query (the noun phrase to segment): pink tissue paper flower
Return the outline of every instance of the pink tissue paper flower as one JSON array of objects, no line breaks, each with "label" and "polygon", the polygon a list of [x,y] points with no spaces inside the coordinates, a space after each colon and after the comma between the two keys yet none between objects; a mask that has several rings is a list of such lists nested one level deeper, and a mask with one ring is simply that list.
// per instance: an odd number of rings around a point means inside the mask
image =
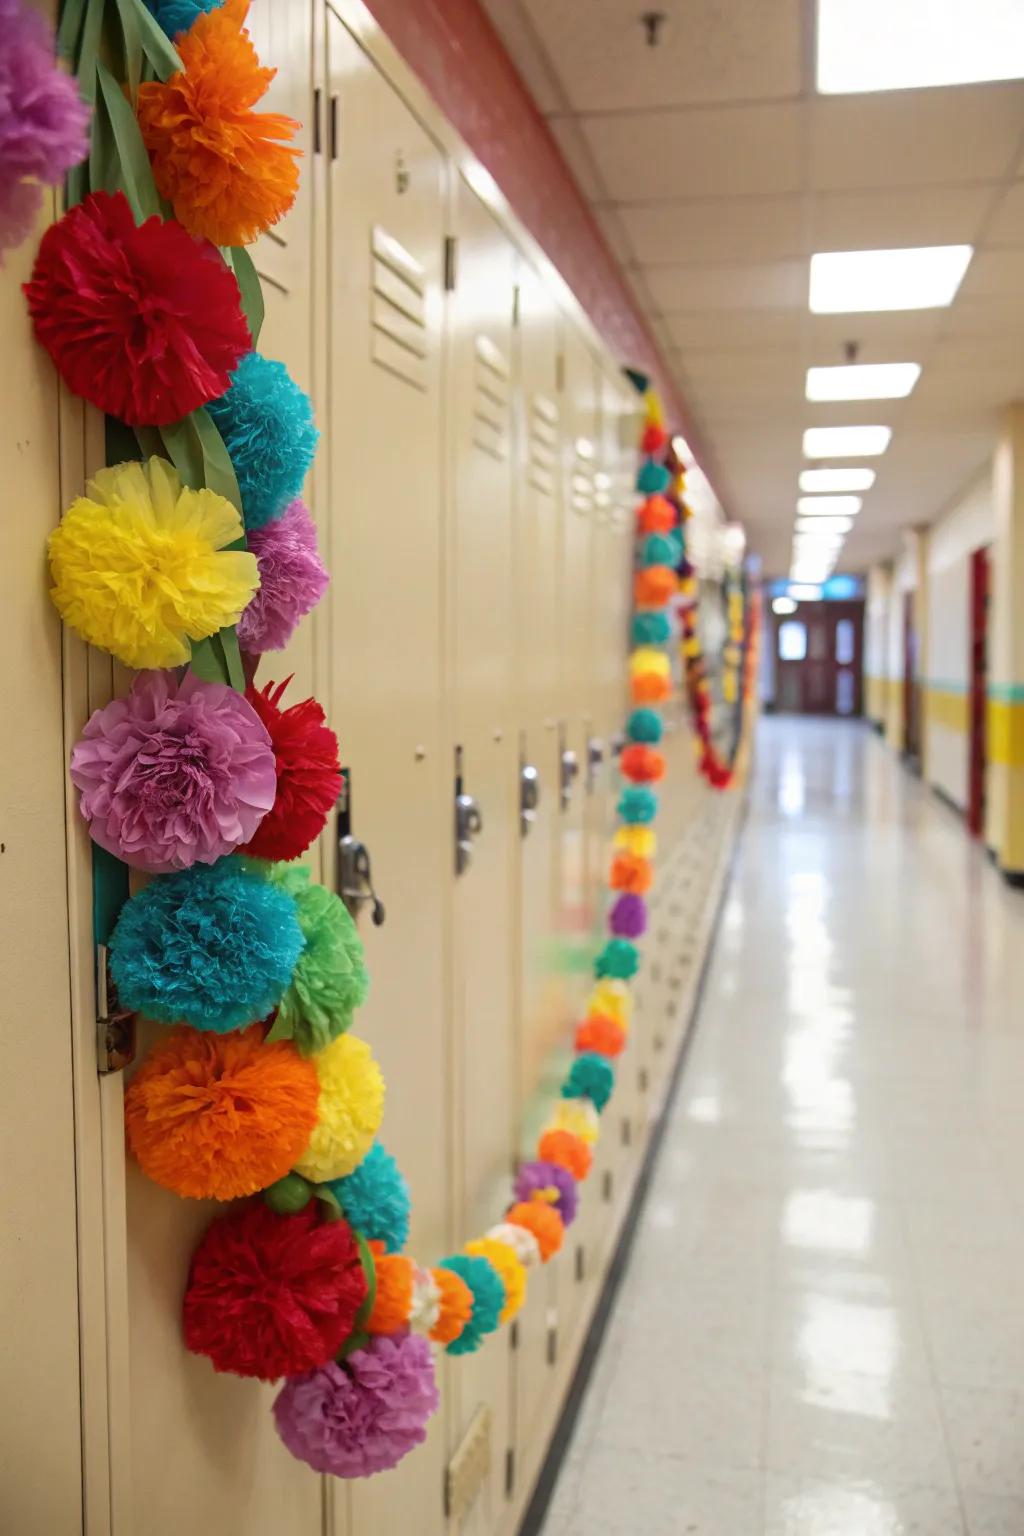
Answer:
[{"label": "pink tissue paper flower", "polygon": [[328,585],[328,575],[319,557],[315,525],[303,501],[297,497],[290,503],[281,517],[249,531],[247,536],[248,548],[256,556],[260,578],[260,587],[244,611],[237,626],[239,644],[246,652],[253,653],[280,650],[286,646],[300,620],[314,608]]},{"label": "pink tissue paper flower", "polygon": [[79,95],[76,82],[59,68],[55,59],[53,34],[40,16],[21,0],[0,0],[0,253],[21,243],[31,232],[42,202],[41,183],[54,185],[88,154],[88,108]]},{"label": "pink tissue paper flower", "polygon": [[342,1365],[332,1361],[320,1369],[287,1380],[274,1402],[273,1410],[279,1435],[290,1452],[316,1470],[341,1477],[368,1476],[391,1468],[426,1437],[426,1423],[439,1405],[429,1341],[416,1334],[373,1336],[364,1348],[354,1351]]},{"label": "pink tissue paper flower", "polygon": [[72,754],[70,769],[93,840],[129,865],[153,873],[167,873],[199,863],[210,864],[250,840],[276,797],[275,761],[269,734],[245,697],[224,684],[204,681],[188,672],[180,684],[173,672],[149,671],[138,674],[127,698],[115,700],[93,714]]}]

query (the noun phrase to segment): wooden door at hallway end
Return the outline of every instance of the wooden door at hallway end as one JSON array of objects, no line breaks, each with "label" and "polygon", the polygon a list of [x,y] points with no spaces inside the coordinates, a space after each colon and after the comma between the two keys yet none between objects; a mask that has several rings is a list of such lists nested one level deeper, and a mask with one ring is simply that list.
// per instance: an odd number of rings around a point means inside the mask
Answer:
[{"label": "wooden door at hallway end", "polygon": [[774,631],[776,678],[776,707],[783,712],[851,717],[862,714],[863,664],[863,602],[801,602],[795,614],[776,620]]}]

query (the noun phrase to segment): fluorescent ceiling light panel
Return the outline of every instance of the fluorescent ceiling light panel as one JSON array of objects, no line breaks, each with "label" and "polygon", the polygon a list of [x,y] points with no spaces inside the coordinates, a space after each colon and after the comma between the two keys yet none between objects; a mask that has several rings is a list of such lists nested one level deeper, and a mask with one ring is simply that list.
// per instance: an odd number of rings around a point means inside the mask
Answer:
[{"label": "fluorescent ceiling light panel", "polygon": [[797,512],[802,518],[817,517],[841,516],[848,518],[854,516],[861,510],[862,498],[851,495],[829,496],[799,497],[797,501]]},{"label": "fluorescent ceiling light panel", "polygon": [[865,364],[808,368],[806,378],[806,398],[811,401],[835,401],[904,398],[910,394],[921,373],[921,365],[914,363],[889,363],[885,364]]},{"label": "fluorescent ceiling light panel", "polygon": [[797,601],[815,601],[821,599],[821,586],[816,584],[795,584],[791,582],[788,589],[791,598]]},{"label": "fluorescent ceiling light panel", "polygon": [[817,253],[811,256],[809,306],[812,313],[850,313],[924,309],[948,306],[953,301],[974,251],[970,244],[913,248]]},{"label": "fluorescent ceiling light panel", "polygon": [[870,92],[1024,77],[1024,11],[1019,0],[818,0],[817,37],[817,90],[825,94]]},{"label": "fluorescent ceiling light panel", "polygon": [[803,454],[809,458],[862,457],[878,456],[886,451],[893,432],[888,426],[873,425],[867,426],[821,427],[807,429],[803,436]]},{"label": "fluorescent ceiling light panel", "polygon": [[795,525],[797,533],[802,535],[815,534],[820,530],[821,532],[844,535],[853,528],[853,520],[848,517],[828,517],[798,518]]},{"label": "fluorescent ceiling light panel", "polygon": [[798,603],[790,597],[785,596],[781,596],[774,599],[772,603],[772,609],[775,614],[780,615],[789,615],[797,611]]},{"label": "fluorescent ceiling light panel", "polygon": [[801,491],[811,493],[845,492],[864,491],[870,489],[877,477],[873,468],[850,468],[824,468],[804,470],[799,475],[799,487]]}]

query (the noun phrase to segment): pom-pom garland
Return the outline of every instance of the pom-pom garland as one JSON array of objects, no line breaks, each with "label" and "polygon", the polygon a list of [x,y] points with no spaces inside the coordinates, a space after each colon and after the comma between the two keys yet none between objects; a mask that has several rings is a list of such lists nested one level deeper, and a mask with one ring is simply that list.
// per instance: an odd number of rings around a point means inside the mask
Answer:
[{"label": "pom-pom garland", "polygon": [[[588,1099],[571,1098],[559,1100],[553,1109],[547,1130],[568,1131],[592,1148],[597,1142],[599,1135],[599,1116],[593,1104]],[[552,1161],[560,1160],[549,1151],[543,1151],[543,1137],[539,1149],[541,1155]]]},{"label": "pom-pom garland", "polygon": [[374,1303],[365,1326],[369,1334],[393,1334],[407,1327],[412,1313],[415,1283],[414,1264],[408,1255],[384,1252],[382,1244],[371,1243],[375,1273],[375,1288]]},{"label": "pom-pom garland", "polygon": [[269,733],[275,760],[277,787],[273,805],[243,850],[253,857],[275,861],[291,861],[307,850],[323,829],[341,791],[341,777],[337,736],[327,727],[323,709],[312,697],[283,709],[280,702],[291,678],[279,684],[269,682],[261,691],[250,685],[245,695]]},{"label": "pom-pom garland", "polygon": [[350,1223],[366,1240],[382,1242],[386,1252],[397,1252],[404,1248],[409,1235],[410,1203],[409,1188],[395,1160],[380,1143],[375,1143],[353,1172],[346,1177],[327,1184]]},{"label": "pom-pom garland", "polygon": [[295,1165],[297,1172],[315,1183],[335,1180],[350,1174],[366,1154],[380,1125],[383,1113],[384,1083],[380,1070],[366,1042],[345,1033],[312,1058],[321,1086],[318,1120],[305,1152]]},{"label": "pom-pom garland", "polygon": [[542,1201],[530,1200],[514,1204],[505,1215],[509,1223],[523,1227],[534,1236],[538,1244],[542,1263],[547,1263],[561,1247],[564,1239],[564,1224],[561,1216],[554,1207]]},{"label": "pom-pom garland", "polygon": [[626,733],[631,742],[656,745],[661,741],[663,734],[663,726],[661,718],[655,710],[647,708],[638,708],[631,712],[626,725]]},{"label": "pom-pom garland", "polygon": [[656,818],[658,807],[657,796],[650,790],[644,787],[634,787],[630,786],[623,791],[618,802],[618,813],[622,820],[629,824],[648,824]]},{"label": "pom-pom garland", "polygon": [[71,756],[70,771],[92,839],[123,862],[151,873],[166,873],[198,863],[212,864],[252,836],[275,800],[276,774],[270,738],[258,715],[242,696],[224,684],[203,681],[188,672],[179,684],[173,673],[157,671],[138,674],[127,697],[113,701],[93,714]]},{"label": "pom-pom garland", "polygon": [[626,980],[631,979],[639,970],[639,955],[635,945],[624,939],[613,938],[607,941],[595,960],[595,973],[600,977],[611,977]]},{"label": "pom-pom garland", "polygon": [[426,1426],[439,1401],[429,1343],[412,1332],[401,1337],[376,1336],[340,1364],[333,1361],[305,1375],[287,1381],[274,1400],[273,1411],[278,1434],[291,1453],[317,1471],[344,1478],[367,1477],[390,1469],[426,1438]]},{"label": "pom-pom garland", "polygon": [[662,424],[652,422],[646,426],[642,435],[640,446],[643,453],[649,455],[657,454],[664,449],[668,441],[668,433]]},{"label": "pom-pom garland", "polygon": [[430,1338],[441,1345],[450,1345],[459,1337],[471,1319],[474,1303],[474,1294],[466,1280],[453,1267],[437,1266],[430,1272],[438,1291],[438,1317],[429,1330]]},{"label": "pom-pom garland", "polygon": [[185,489],[170,462],[154,457],[147,464],[129,463],[102,470],[88,483],[86,495],[74,501],[49,539],[52,598],[64,621],[87,641],[132,668],[165,668],[189,662],[192,641],[202,640],[236,621],[258,585],[257,565],[251,553],[227,548],[244,532],[236,509],[223,497],[211,491]]},{"label": "pom-pom garland", "polygon": [[[667,642],[671,636],[671,623],[667,614],[659,610],[639,610],[634,616],[632,623],[632,637],[635,644],[642,646],[656,645]],[[255,604],[258,598],[253,600]]]},{"label": "pom-pom garland", "polygon": [[367,1296],[367,1283],[355,1239],[346,1221],[323,1219],[318,1201],[295,1215],[279,1216],[260,1201],[236,1207],[210,1224],[193,1257],[184,1303],[184,1339],[191,1352],[207,1355],[216,1370],[267,1380],[296,1375],[327,1363],[343,1345]]},{"label": "pom-pom garland", "polygon": [[669,487],[671,477],[669,471],[663,466],[649,458],[641,467],[637,475],[636,486],[638,491],[648,496],[659,495]]},{"label": "pom-pom garland", "polygon": [[541,1263],[540,1246],[536,1237],[526,1228],[503,1221],[490,1228],[485,1237],[505,1244],[512,1248],[521,1263],[527,1271]]},{"label": "pom-pom garland", "polygon": [[334,892],[311,882],[309,871],[303,866],[268,865],[268,877],[275,886],[291,895],[305,943],[288,987],[277,1008],[274,1037],[291,1038],[305,1056],[324,1048],[336,1037],[350,1027],[353,1011],[365,1001],[368,985],[362,942],[354,923],[343,902]]},{"label": "pom-pom garland", "polygon": [[660,781],[665,776],[666,764],[663,754],[651,747],[641,743],[633,743],[625,748],[620,757],[620,770],[625,777],[635,783],[652,783]]},{"label": "pom-pom garland", "polygon": [[612,890],[640,896],[649,891],[653,882],[653,866],[650,860],[627,853],[619,853],[614,857],[610,871],[609,884]]},{"label": "pom-pom garland", "polygon": [[675,566],[681,552],[678,540],[668,533],[652,533],[643,540],[640,548],[639,559],[642,567],[666,566]]},{"label": "pom-pom garland", "polygon": [[223,3],[223,0],[146,0],[146,4],[168,36],[174,39],[180,34],[188,30],[199,16],[216,8]]},{"label": "pom-pom garland", "polygon": [[627,1029],[631,1020],[632,1006],[631,994],[625,982],[609,978],[597,981],[588,1000],[588,1012],[602,1014],[613,1019]]},{"label": "pom-pom garland", "polygon": [[262,1027],[253,1024],[247,1031],[220,1035],[180,1026],[153,1047],[124,1094],[127,1141],[143,1172],[156,1183],[185,1198],[227,1200],[250,1195],[283,1178],[307,1144],[317,1119],[319,1084],[313,1064],[302,1060],[288,1042],[264,1043]]},{"label": "pom-pom garland", "polygon": [[640,534],[668,533],[676,526],[677,514],[670,501],[662,495],[651,495],[642,504],[637,515],[637,529]]},{"label": "pom-pom garland", "polygon": [[440,1289],[433,1272],[414,1264],[412,1301],[409,1318],[409,1328],[418,1333],[429,1334],[437,1324],[440,1316]]},{"label": "pom-pom garland", "polygon": [[595,1052],[613,1059],[618,1057],[624,1049],[628,1038],[627,1033],[623,1027],[613,1019],[600,1014],[591,1014],[577,1026],[575,1038],[575,1047],[577,1051]]},{"label": "pom-pom garland", "polygon": [[637,607],[644,608],[656,608],[664,606],[674,594],[677,586],[677,577],[674,569],[666,565],[648,566],[637,572],[634,578],[634,596]]},{"label": "pom-pom garland", "polygon": [[566,1168],[558,1163],[538,1159],[521,1164],[517,1173],[514,1188],[517,1203],[540,1199],[558,1212],[565,1226],[569,1226],[576,1217],[578,1202],[577,1181]]},{"label": "pom-pom garland", "polygon": [[617,831],[614,838],[614,848],[633,857],[649,861],[655,857],[657,850],[657,836],[650,826],[636,825],[623,825]]},{"label": "pom-pom garland", "polygon": [[599,1112],[603,1111],[609,1100],[614,1089],[615,1079],[614,1069],[604,1056],[596,1053],[584,1052],[576,1056],[561,1090],[564,1098],[585,1098],[590,1100]]},{"label": "pom-pom garland", "polygon": [[505,1301],[499,1316],[499,1322],[503,1324],[511,1320],[521,1308],[525,1300],[527,1283],[526,1268],[519,1258],[514,1246],[492,1237],[485,1237],[468,1242],[464,1250],[469,1256],[481,1257],[490,1262],[499,1276],[505,1292]]},{"label": "pom-pom garland", "polygon": [[291,378],[284,364],[251,352],[244,356],[231,377],[230,388],[208,404],[209,413],[221,432],[239,482],[246,528],[253,530],[282,515],[299,494],[316,450],[318,435],[309,398]]},{"label": "pom-pom garland", "polygon": [[497,1329],[502,1311],[506,1303],[505,1287],[500,1276],[488,1258],[463,1253],[451,1255],[441,1260],[440,1268],[452,1272],[464,1282],[471,1292],[472,1302],[471,1312],[457,1336],[447,1346],[447,1354],[456,1356],[477,1352],[486,1337]]},{"label": "pom-pom garland", "polygon": [[124,904],[110,942],[110,967],[122,1005],[162,1023],[184,1022],[196,1028],[225,1032],[263,1018],[277,1005],[288,986],[304,942],[293,899],[235,858],[209,866],[198,865],[153,882]]},{"label": "pom-pom garland", "polygon": [[644,673],[633,676],[630,681],[630,690],[632,701],[639,705],[648,705],[665,701],[671,695],[671,679],[655,673]]},{"label": "pom-pom garland", "polygon": [[246,652],[259,653],[281,650],[287,645],[299,623],[318,603],[330,580],[320,558],[315,525],[303,502],[297,498],[291,501],[282,515],[248,533],[248,548],[257,560],[260,587],[241,616],[237,626],[238,643]]},{"label": "pom-pom garland", "polygon": [[593,1155],[591,1146],[586,1139],[567,1129],[553,1126],[543,1133],[538,1143],[538,1154],[541,1159],[565,1168],[577,1182],[584,1182],[592,1167]]},{"label": "pom-pom garland", "polygon": [[624,891],[613,904],[609,914],[609,929],[614,936],[635,940],[643,935],[647,926],[647,908],[642,896]]}]

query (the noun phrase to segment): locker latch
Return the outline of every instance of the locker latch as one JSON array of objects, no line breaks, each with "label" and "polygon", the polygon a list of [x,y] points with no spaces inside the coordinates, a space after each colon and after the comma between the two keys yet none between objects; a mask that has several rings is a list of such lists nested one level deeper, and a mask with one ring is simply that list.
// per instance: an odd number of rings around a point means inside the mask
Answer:
[{"label": "locker latch", "polygon": [[136,1047],[136,1013],[119,1007],[116,988],[110,973],[107,946],[99,945],[96,950],[97,1002],[97,1069],[101,1076],[124,1070],[134,1061]]},{"label": "locker latch", "polygon": [[561,753],[560,766],[560,797],[562,811],[567,810],[571,802],[573,786],[579,772],[579,764],[576,752],[570,748],[564,748]]},{"label": "locker latch", "polygon": [[455,797],[455,868],[457,876],[463,874],[471,862],[474,839],[483,831],[483,818],[474,796],[461,791]]},{"label": "locker latch", "polygon": [[370,856],[365,844],[348,833],[340,837],[338,845],[338,893],[354,920],[367,900],[372,903],[371,916],[374,926],[382,926],[386,918],[386,909],[374,890]]},{"label": "locker latch", "polygon": [[523,761],[520,768],[520,829],[523,836],[528,835],[536,819],[536,814],[540,799],[540,774],[535,765]]},{"label": "locker latch", "polygon": [[591,737],[588,742],[587,755],[587,777],[586,781],[588,793],[593,793],[596,783],[598,772],[604,761],[605,753],[605,744],[601,738]]}]

